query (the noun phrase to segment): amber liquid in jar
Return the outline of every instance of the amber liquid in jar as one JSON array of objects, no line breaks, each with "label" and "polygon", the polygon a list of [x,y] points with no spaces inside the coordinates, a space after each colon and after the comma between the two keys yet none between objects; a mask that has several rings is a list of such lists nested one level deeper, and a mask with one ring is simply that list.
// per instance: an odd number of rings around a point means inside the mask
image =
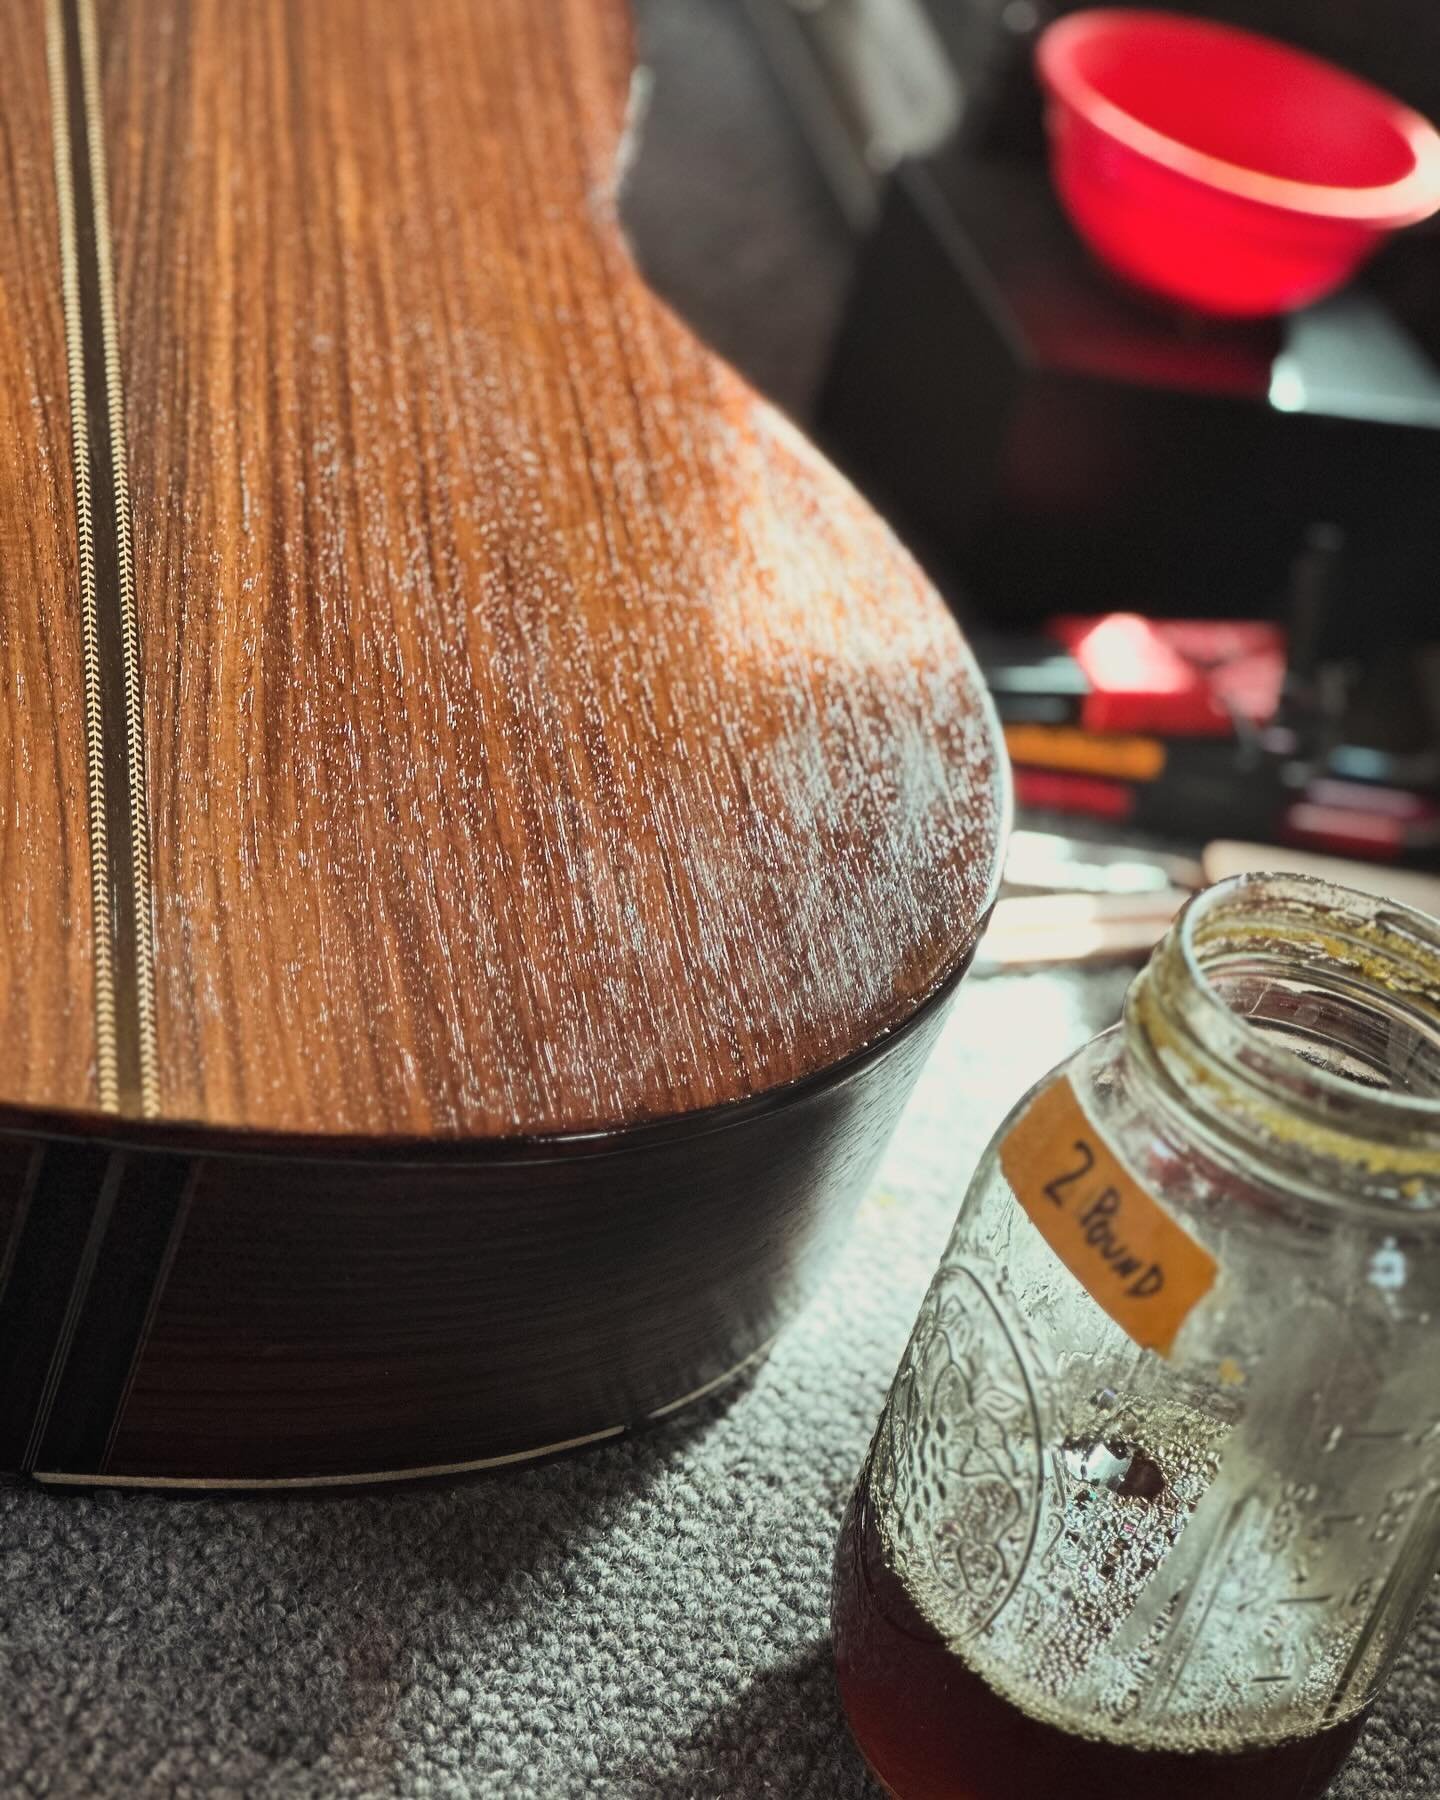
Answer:
[{"label": "amber liquid in jar", "polygon": [[1176,1751],[1084,1737],[1032,1716],[1001,1696],[954,1651],[891,1564],[876,1519],[867,1479],[863,1476],[844,1520],[835,1569],[833,1624],[839,1685],[852,1732],[874,1773],[899,1800],[1112,1800],[1120,1796],[1151,1794],[1170,1800],[1309,1800],[1321,1796],[1353,1746],[1366,1718],[1365,1709],[1317,1733],[1255,1747],[1229,1743]]}]

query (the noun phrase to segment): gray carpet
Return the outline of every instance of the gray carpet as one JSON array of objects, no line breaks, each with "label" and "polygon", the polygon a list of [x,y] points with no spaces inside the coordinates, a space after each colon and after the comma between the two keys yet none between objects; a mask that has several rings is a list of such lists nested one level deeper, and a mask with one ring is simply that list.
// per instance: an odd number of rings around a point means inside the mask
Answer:
[{"label": "gray carpet", "polygon": [[[970,1165],[1008,1104],[1057,1057],[1117,1012],[1118,978],[1038,975],[968,982],[850,1244],[821,1292],[746,1386],[667,1428],[544,1468],[382,1496],[218,1501],[0,1490],[0,1664],[6,1677],[0,1791],[25,1795],[301,1797],[665,1800],[721,1796],[877,1800],[837,1710],[827,1637],[827,1586],[836,1522]],[[1336,1800],[1420,1800],[1440,1793],[1440,1605],[1431,1604],[1359,1750],[1334,1790]]]},{"label": "gray carpet", "polygon": [[[747,1386],[660,1431],[546,1468],[386,1496],[218,1502],[0,1489],[0,1792],[45,1796],[302,1797],[661,1800],[714,1796],[876,1800],[836,1708],[827,1632],[828,1563],[843,1502],[969,1168],[997,1120],[1025,1085],[1119,1008],[1115,976],[970,982],[848,1248],[822,1292]],[[707,335],[793,410],[804,412],[844,274],[845,247],[758,65],[735,0],[652,0],[643,13],[661,83],[628,214],[653,277]],[[1440,1793],[1440,1608],[1431,1605],[1358,1753],[1334,1790],[1338,1800],[1429,1800]]]}]

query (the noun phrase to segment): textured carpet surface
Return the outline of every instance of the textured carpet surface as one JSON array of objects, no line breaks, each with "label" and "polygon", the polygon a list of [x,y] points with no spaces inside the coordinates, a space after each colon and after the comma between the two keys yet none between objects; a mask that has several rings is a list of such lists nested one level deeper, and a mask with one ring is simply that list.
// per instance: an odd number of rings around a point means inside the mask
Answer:
[{"label": "textured carpet surface", "polygon": [[[877,1800],[837,1709],[828,1643],[827,1590],[836,1523],[970,1166],[1010,1102],[1055,1059],[1117,1014],[1118,978],[1034,975],[967,982],[850,1242],[821,1291],[746,1385],[666,1428],[543,1468],[387,1495],[283,1500],[192,1500],[0,1490],[0,1792],[20,1795],[482,1797],[786,1797]],[[1419,1800],[1440,1794],[1440,1608],[1431,1602],[1359,1750],[1333,1790],[1337,1800]]]}]

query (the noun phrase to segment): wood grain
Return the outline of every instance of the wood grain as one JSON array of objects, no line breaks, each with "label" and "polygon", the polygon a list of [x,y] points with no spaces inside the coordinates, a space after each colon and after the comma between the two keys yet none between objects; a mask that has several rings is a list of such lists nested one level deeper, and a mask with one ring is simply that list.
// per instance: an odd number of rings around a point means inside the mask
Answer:
[{"label": "wood grain", "polygon": [[[849,1220],[942,1018],[935,1007],[844,1080],[815,1084],[794,1102],[695,1134],[627,1134],[591,1154],[427,1168],[422,1182],[405,1164],[200,1158],[186,1225],[101,1472],[109,1480],[252,1484],[387,1476],[514,1457],[633,1426],[728,1375],[763,1348],[812,1289]],[[93,1467],[55,1431],[38,1466],[49,1475]]]},{"label": "wood grain", "polygon": [[162,1114],[221,1126],[363,1137],[477,1137],[614,1128],[751,1096],[821,1069],[894,1028],[959,965],[992,889],[997,841],[997,752],[973,667],[944,608],[884,528],[824,463],[662,309],[636,276],[614,219],[614,165],[632,53],[623,12],[592,0],[306,0],[110,0],[99,8],[146,689]]},{"label": "wood grain", "polygon": [[0,1104],[92,1109],[97,1104],[83,700],[64,326],[60,300],[59,244],[42,14],[32,0],[0,0],[0,354],[0,837]]},{"label": "wood grain", "polygon": [[[800,437],[707,352],[641,285],[616,224],[614,180],[632,44],[617,0],[85,0],[50,4],[52,70],[76,149],[73,182],[49,142],[42,0],[0,4],[0,649],[0,876],[0,1467],[64,1478],[236,1484],[382,1476],[511,1457],[640,1423],[753,1356],[813,1285],[889,1135],[995,892],[1006,791],[997,730],[972,661],[945,607],[878,519]],[[89,669],[106,795],[129,802],[109,849],[87,811],[75,513],[86,471],[114,544],[96,566]],[[70,195],[72,397],[98,452],[73,466],[55,195]],[[90,875],[115,919],[113,981],[95,980]],[[96,1020],[111,989],[120,1021],[109,1093],[96,1090]],[[137,634],[125,629],[127,460]],[[154,1059],[141,994],[154,962]]]}]

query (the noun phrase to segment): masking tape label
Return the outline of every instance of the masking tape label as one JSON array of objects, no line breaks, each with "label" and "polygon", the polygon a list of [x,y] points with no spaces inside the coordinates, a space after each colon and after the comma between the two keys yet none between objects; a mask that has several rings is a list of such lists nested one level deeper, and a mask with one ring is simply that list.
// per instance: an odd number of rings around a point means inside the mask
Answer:
[{"label": "masking tape label", "polygon": [[1218,1263],[1114,1157],[1080,1105],[1067,1078],[1041,1092],[1008,1133],[1001,1147],[1001,1167],[1023,1209],[1061,1260],[1108,1315],[1139,1344],[1167,1355],[1186,1316],[1214,1284]]}]

